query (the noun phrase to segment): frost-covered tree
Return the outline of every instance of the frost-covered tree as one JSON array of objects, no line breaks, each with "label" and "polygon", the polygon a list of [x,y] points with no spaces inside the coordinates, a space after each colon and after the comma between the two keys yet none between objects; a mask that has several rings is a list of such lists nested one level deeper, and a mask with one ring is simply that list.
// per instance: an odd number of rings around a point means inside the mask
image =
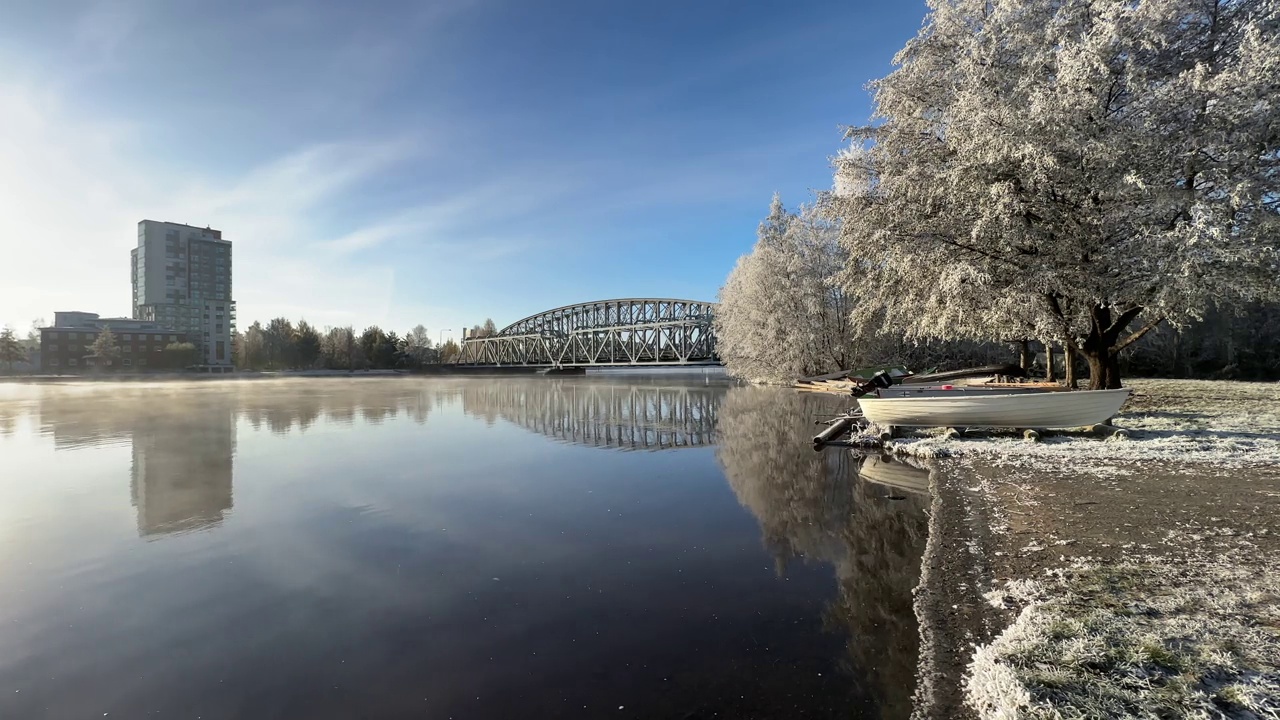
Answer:
[{"label": "frost-covered tree", "polygon": [[89,355],[95,359],[95,365],[105,367],[114,364],[121,354],[121,350],[118,346],[115,334],[108,328],[103,328],[96,336],[93,343],[85,347]]},{"label": "frost-covered tree", "polygon": [[410,331],[405,334],[403,341],[404,346],[403,352],[411,366],[420,366],[436,361],[436,354],[428,331],[422,324],[418,324]]},{"label": "frost-covered tree", "polygon": [[758,228],[758,239],[751,253],[741,258],[722,288],[715,320],[719,354],[732,374],[754,381],[783,382],[800,377],[849,367],[855,340],[847,297],[837,278],[846,263],[837,230],[815,207],[804,208],[799,215],[788,212],[776,195],[768,215]]},{"label": "frost-covered tree", "polygon": [[851,131],[852,146],[835,159],[835,186],[830,195],[849,255],[870,261],[852,265],[845,284],[860,291],[855,316],[866,322],[890,312],[908,337],[1007,340],[1026,337],[1058,339],[1089,362],[1092,388],[1120,386],[1118,352],[1163,322],[1182,323],[1212,309],[1275,296],[1280,289],[1276,247],[1280,193],[1280,0],[930,0],[931,12],[921,30],[895,58],[896,70],[875,84],[875,126]]}]

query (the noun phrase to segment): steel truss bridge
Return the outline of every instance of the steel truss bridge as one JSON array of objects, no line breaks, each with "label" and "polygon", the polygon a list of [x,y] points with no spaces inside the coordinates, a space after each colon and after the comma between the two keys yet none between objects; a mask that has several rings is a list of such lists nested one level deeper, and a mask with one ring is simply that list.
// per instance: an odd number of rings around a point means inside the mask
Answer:
[{"label": "steel truss bridge", "polygon": [[504,328],[494,336],[465,339],[456,363],[462,365],[491,366],[507,365],[559,367],[614,366],[663,366],[719,363],[712,323],[715,304],[691,300],[651,298],[632,298],[590,302],[560,307],[522,319]]},{"label": "steel truss bridge", "polygon": [[566,443],[596,447],[629,450],[663,450],[710,446],[716,444],[718,411],[723,394],[713,387],[689,386],[634,385],[622,386],[611,383],[598,383],[584,379],[466,384],[462,389],[463,410],[470,416],[484,418],[489,424],[500,418],[526,429]]}]

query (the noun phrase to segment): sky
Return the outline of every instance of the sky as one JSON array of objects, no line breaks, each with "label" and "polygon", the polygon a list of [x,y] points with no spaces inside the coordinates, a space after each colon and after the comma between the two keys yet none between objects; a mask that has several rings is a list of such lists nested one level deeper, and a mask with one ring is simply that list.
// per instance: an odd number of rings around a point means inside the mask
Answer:
[{"label": "sky", "polygon": [[59,309],[130,315],[129,253],[141,218],[215,227],[234,244],[234,291],[240,326],[282,315],[320,325],[376,325],[401,332],[421,322],[438,338],[492,317],[499,327],[562,304],[621,297],[671,297],[712,300],[738,257],[749,251],[775,191],[792,207],[831,185],[829,160],[841,147],[841,127],[866,123],[872,110],[866,83],[889,72],[893,55],[921,27],[924,0],[775,2],[655,0],[641,2],[473,0],[346,2],[265,2],[261,0],[7,0],[0,30],[0,322],[24,332]]}]

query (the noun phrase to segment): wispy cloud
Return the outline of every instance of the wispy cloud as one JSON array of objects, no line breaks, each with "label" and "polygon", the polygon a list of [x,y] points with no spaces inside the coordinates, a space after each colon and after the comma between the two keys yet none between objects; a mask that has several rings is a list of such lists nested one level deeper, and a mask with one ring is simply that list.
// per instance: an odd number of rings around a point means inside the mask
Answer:
[{"label": "wispy cloud", "polygon": [[[235,284],[243,318],[305,315],[317,324],[406,323],[393,309],[396,267],[385,261],[354,263],[342,253],[315,252],[319,248],[348,246],[353,250],[409,231],[374,219],[345,233],[334,232],[331,207],[370,178],[421,157],[425,149],[412,137],[375,141],[358,140],[310,145],[226,178],[158,164],[135,151],[132,128],[84,120],[54,95],[0,81],[0,248],[9,282],[0,284],[0,322],[23,327],[34,317],[50,317],[55,310],[75,308],[113,314],[129,312],[128,250],[136,243],[135,225],[142,217],[221,227],[236,244]],[[430,216],[440,205],[402,210],[405,216]]]},{"label": "wispy cloud", "polygon": [[[810,157],[821,185],[836,136],[788,135],[794,88],[843,83],[844,65],[820,62],[811,26],[836,27],[821,9],[792,26],[764,28],[746,12],[731,16],[697,5],[655,9],[486,7],[494,0],[389,1],[373,9],[341,2],[174,3],[157,0],[69,0],[65,3],[20,3],[0,31],[0,323],[25,324],[62,308],[129,313],[128,257],[138,219],[151,218],[221,228],[235,244],[235,289],[242,323],[284,314],[322,324],[377,323],[403,329],[420,321],[432,328],[528,314],[544,304],[621,292],[709,295],[750,238],[755,216],[775,187],[794,194],[811,175],[797,158]],[[681,262],[632,262],[647,252],[681,258]]]},{"label": "wispy cloud", "polygon": [[[418,202],[389,216],[323,243],[323,249],[336,254],[351,254],[369,250],[395,241],[410,240],[419,252],[443,255],[450,252],[473,261],[480,253],[489,258],[508,256],[538,243],[528,233],[517,229],[583,188],[562,175],[557,181],[543,175],[539,182],[514,171],[510,176],[472,186],[425,190]],[[507,234],[496,233],[496,228],[507,228]]]}]

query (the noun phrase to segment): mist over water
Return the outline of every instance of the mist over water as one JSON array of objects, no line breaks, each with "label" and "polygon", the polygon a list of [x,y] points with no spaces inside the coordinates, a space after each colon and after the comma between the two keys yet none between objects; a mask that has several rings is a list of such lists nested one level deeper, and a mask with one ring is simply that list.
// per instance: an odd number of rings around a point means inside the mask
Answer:
[{"label": "mist over water", "polygon": [[916,628],[911,604],[926,528],[923,470],[809,448],[814,418],[842,406],[838,399],[685,376],[586,378],[391,379],[0,386],[0,717],[421,717],[500,718],[907,717],[915,681]]}]

